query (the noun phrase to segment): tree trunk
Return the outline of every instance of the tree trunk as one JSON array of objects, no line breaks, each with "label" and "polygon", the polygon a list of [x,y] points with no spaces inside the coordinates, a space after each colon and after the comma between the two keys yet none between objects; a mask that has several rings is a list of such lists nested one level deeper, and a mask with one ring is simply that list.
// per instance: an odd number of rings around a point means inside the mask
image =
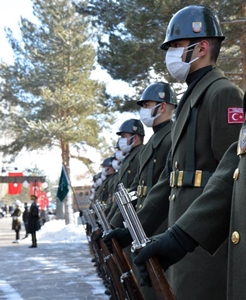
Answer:
[{"label": "tree trunk", "polygon": [[[69,182],[71,186],[70,174],[70,153],[69,144],[62,141],[61,143],[62,157],[62,164],[64,165],[69,181]],[[66,225],[69,224],[73,224],[73,219],[72,200],[72,189],[69,185],[69,191],[67,196],[64,201],[65,207],[65,221]]]}]

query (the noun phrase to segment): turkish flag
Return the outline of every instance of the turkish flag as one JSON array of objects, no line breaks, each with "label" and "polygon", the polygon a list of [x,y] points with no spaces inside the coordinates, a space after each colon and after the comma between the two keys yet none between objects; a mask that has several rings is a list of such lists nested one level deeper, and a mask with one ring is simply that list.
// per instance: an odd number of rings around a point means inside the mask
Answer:
[{"label": "turkish flag", "polygon": [[242,108],[236,107],[231,107],[229,108],[228,109],[228,124],[239,123],[243,123],[244,121],[244,113]]},{"label": "turkish flag", "polygon": [[42,184],[42,182],[30,182],[29,186],[29,190],[30,196],[33,195],[37,196],[37,198],[39,198],[41,193],[40,188]]},{"label": "turkish flag", "polygon": [[[21,194],[22,190],[22,183],[9,183],[8,186],[8,194],[13,195]],[[22,172],[16,173],[18,172],[10,172],[9,171],[8,176],[23,176],[23,173]]]},{"label": "turkish flag", "polygon": [[40,209],[43,209],[48,206],[49,202],[46,192],[40,192],[40,195],[38,199],[38,202]]}]

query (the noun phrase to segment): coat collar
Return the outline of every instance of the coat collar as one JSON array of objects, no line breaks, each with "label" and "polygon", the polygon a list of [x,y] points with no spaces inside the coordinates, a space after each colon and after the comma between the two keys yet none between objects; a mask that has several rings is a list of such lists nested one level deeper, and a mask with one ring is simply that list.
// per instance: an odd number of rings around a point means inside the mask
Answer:
[{"label": "coat collar", "polygon": [[197,83],[197,84],[192,91],[184,104],[184,105],[177,119],[174,123],[172,133],[172,152],[174,152],[177,146],[178,142],[189,119],[191,109],[197,104],[210,85],[215,81],[216,81],[221,78],[225,78],[224,74],[223,73],[220,69],[215,68],[209,72]]}]

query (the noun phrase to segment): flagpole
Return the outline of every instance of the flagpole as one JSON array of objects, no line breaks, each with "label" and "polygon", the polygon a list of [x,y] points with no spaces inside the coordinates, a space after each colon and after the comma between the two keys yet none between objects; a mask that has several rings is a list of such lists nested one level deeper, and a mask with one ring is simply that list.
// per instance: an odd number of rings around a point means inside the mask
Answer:
[{"label": "flagpole", "polygon": [[[79,212],[83,212],[82,211],[79,207],[76,195],[74,190],[69,179],[67,175],[66,168],[63,164],[62,166],[63,170],[65,176],[68,183],[71,188],[72,192],[73,193],[77,208]],[[83,223],[82,216],[81,217],[81,221],[83,225]]]}]

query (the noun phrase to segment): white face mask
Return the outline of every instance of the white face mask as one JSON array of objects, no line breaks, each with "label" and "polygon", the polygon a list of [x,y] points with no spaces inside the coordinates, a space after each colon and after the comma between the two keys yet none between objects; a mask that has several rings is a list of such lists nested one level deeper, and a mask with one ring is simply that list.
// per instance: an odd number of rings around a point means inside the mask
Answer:
[{"label": "white face mask", "polygon": [[101,174],[101,178],[103,182],[106,178],[106,175],[105,174]]},{"label": "white face mask", "polygon": [[34,200],[30,200],[30,203],[33,204],[34,202]]},{"label": "white face mask", "polygon": [[101,170],[101,174],[103,175],[107,175],[107,170],[108,168],[103,167]]},{"label": "white face mask", "polygon": [[127,154],[123,153],[123,151],[119,150],[118,149],[115,153],[115,156],[118,161],[122,162],[125,158]]},{"label": "white face mask", "polygon": [[185,81],[189,73],[191,63],[199,59],[199,57],[196,58],[192,60],[188,63],[182,61],[182,56],[183,54],[193,50],[193,49],[185,51],[184,50],[195,45],[199,44],[197,43],[185,48],[184,47],[180,47],[176,48],[170,47],[167,51],[165,61],[166,59],[166,65],[168,70],[172,77],[179,81]]},{"label": "white face mask", "polygon": [[99,177],[96,181],[96,182],[99,187],[102,183],[102,179],[100,178]]},{"label": "white face mask", "polygon": [[128,140],[132,140],[134,136],[133,136],[129,138],[120,138],[119,141],[119,148],[125,153],[131,152],[130,151],[134,143],[130,143],[132,144],[128,145]]},{"label": "white face mask", "polygon": [[112,162],[112,166],[115,170],[119,170],[121,166],[121,162],[117,161],[119,160],[114,159]]},{"label": "white face mask", "polygon": [[152,113],[153,109],[161,105],[160,104],[160,103],[154,106],[155,107],[147,108],[143,108],[143,107],[141,108],[139,113],[140,115],[141,121],[148,127],[152,127],[155,119],[160,115],[160,113],[153,117],[152,118]]}]

